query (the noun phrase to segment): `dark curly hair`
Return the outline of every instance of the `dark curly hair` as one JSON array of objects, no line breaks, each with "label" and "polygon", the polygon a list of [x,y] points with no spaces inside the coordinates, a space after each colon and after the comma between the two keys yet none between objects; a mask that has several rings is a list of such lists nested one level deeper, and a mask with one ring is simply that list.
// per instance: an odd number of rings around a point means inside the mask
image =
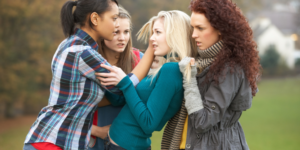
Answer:
[{"label": "dark curly hair", "polygon": [[190,9],[192,12],[203,13],[209,21],[212,26],[221,33],[221,38],[224,45],[222,49],[217,56],[217,58],[210,67],[209,74],[218,85],[219,79],[225,66],[225,65],[229,65],[233,74],[234,70],[234,66],[238,65],[242,68],[246,76],[250,83],[252,90],[252,95],[255,96],[257,87],[257,80],[259,79],[261,72],[261,67],[259,62],[259,58],[257,49],[257,45],[253,39],[253,33],[246,19],[243,15],[241,10],[230,0],[192,0],[190,4]]}]

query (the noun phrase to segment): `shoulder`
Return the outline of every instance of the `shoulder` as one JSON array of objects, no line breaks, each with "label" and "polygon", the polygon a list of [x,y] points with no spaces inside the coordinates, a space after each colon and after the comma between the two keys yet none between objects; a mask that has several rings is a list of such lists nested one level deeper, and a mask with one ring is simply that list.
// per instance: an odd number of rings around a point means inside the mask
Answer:
[{"label": "shoulder", "polygon": [[90,51],[94,49],[85,41],[77,36],[73,35],[72,36],[66,39],[59,45],[60,49],[64,49],[65,52],[76,52],[74,53],[82,52],[86,50]]},{"label": "shoulder", "polygon": [[182,75],[179,69],[179,67],[178,62],[169,62],[167,63],[166,63],[162,66],[160,71],[161,73],[161,74],[171,77],[177,77],[182,78]]}]

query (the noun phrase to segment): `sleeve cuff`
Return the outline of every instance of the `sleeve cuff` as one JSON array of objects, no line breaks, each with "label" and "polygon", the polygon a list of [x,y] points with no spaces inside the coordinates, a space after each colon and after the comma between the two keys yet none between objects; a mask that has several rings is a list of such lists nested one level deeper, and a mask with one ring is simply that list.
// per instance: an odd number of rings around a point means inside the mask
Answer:
[{"label": "sleeve cuff", "polygon": [[117,87],[121,90],[126,88],[127,87],[131,84],[132,84],[132,82],[129,76],[125,76],[116,86]]},{"label": "sleeve cuff", "polygon": [[129,77],[135,88],[137,86],[140,81],[139,80],[135,74],[131,73],[130,73],[126,76],[130,76]]}]

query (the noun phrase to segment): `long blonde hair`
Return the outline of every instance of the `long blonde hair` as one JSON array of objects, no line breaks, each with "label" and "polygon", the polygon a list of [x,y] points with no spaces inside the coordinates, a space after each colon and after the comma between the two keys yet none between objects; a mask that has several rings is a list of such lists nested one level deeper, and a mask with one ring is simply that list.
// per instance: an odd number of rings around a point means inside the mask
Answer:
[{"label": "long blonde hair", "polygon": [[[159,18],[163,19],[164,24],[164,28],[166,32],[166,39],[167,43],[171,50],[167,55],[166,62],[170,62],[170,60],[177,61],[177,62],[184,58],[185,57],[189,56],[190,57],[196,57],[197,53],[196,44],[195,40],[192,37],[193,29],[190,23],[190,17],[185,13],[181,11],[177,10],[174,10],[170,11],[160,11],[157,16],[152,17],[140,30],[138,33],[138,40],[144,41],[147,44],[148,40],[153,33],[152,29],[154,24],[156,20],[161,19]],[[187,65],[187,68],[185,73],[184,74],[187,78],[188,82],[190,79],[190,65]],[[159,68],[154,74],[153,72],[153,77],[159,72]]]},{"label": "long blonde hair", "polygon": [[[129,13],[123,7],[119,6],[119,18],[123,19],[127,19],[129,21],[130,27],[130,37],[128,42],[125,48],[124,52],[121,53],[118,61],[117,66],[121,68],[127,74],[131,72],[135,63],[136,57],[133,53],[132,50],[132,38],[131,34],[132,30],[132,26],[131,17]],[[105,57],[105,55],[104,48],[105,44],[103,39],[102,41],[98,42],[99,46],[98,52],[104,57]]]}]

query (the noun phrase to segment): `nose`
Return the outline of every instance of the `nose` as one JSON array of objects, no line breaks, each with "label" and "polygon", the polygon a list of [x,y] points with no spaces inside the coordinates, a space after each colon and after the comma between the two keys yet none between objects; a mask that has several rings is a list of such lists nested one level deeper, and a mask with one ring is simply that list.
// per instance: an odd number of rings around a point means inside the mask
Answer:
[{"label": "nose", "polygon": [[194,28],[192,35],[192,38],[197,38],[198,36]]},{"label": "nose", "polygon": [[154,41],[155,39],[154,34],[150,37],[150,41]]},{"label": "nose", "polygon": [[120,34],[119,38],[117,39],[121,41],[125,40],[125,35],[124,34]]},{"label": "nose", "polygon": [[119,28],[120,24],[119,23],[119,19],[117,19],[115,23],[115,28]]}]

